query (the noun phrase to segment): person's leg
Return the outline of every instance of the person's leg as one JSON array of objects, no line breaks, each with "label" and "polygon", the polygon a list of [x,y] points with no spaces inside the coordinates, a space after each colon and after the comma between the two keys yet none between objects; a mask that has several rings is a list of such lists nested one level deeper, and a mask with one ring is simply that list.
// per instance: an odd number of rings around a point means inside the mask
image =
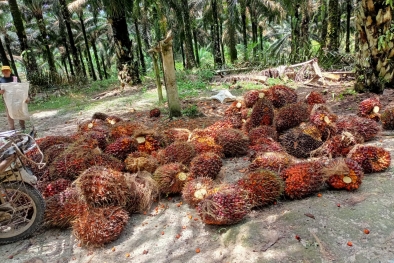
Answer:
[{"label": "person's leg", "polygon": [[19,120],[19,123],[22,130],[25,130],[25,120]]},{"label": "person's leg", "polygon": [[7,118],[10,130],[15,130],[14,120],[11,118],[8,112],[7,106],[6,108]]}]

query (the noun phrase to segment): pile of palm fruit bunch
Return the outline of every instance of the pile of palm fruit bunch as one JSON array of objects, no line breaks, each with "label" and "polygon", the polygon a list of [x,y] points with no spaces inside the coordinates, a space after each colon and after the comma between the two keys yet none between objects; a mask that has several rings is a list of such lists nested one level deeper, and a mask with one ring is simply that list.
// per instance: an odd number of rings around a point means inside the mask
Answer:
[{"label": "pile of palm fruit bunch", "polygon": [[[332,112],[321,93],[312,92],[305,98],[299,98],[294,90],[284,85],[277,85],[266,89],[250,91],[244,94],[243,100],[234,101],[225,112],[222,119],[207,127],[190,130],[183,128],[169,128],[163,131],[153,130],[140,123],[128,121],[101,113],[95,113],[90,120],[80,123],[76,132],[69,136],[49,136],[38,140],[38,144],[45,157],[46,167],[40,170],[31,165],[32,169],[39,178],[39,187],[47,201],[47,225],[59,227],[72,227],[76,237],[84,244],[99,246],[117,239],[132,214],[146,211],[159,196],[181,195],[184,201],[197,212],[205,224],[220,225],[230,225],[242,221],[253,208],[271,205],[282,199],[290,200],[304,198],[327,188],[354,191],[360,187],[365,174],[383,171],[389,167],[391,160],[390,153],[382,147],[364,145],[363,143],[374,139],[382,129],[394,129],[394,109],[387,109],[380,115],[381,106],[378,99],[372,98],[361,102],[358,114],[353,116],[339,116]],[[231,183],[218,178],[225,161],[240,157],[249,163],[244,175]],[[40,154],[32,152],[31,157],[34,161]]]}]

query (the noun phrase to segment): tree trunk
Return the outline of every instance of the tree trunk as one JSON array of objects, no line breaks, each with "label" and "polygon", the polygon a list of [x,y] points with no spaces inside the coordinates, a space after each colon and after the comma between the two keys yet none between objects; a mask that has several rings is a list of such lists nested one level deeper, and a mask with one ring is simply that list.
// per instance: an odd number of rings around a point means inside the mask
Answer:
[{"label": "tree trunk", "polygon": [[6,34],[5,38],[5,42],[6,48],[10,58],[11,66],[13,70],[14,75],[15,75],[19,78],[18,72],[16,66],[13,56],[10,43],[11,42]]},{"label": "tree trunk", "polygon": [[194,29],[193,32],[194,43],[195,53],[196,63],[197,67],[200,67],[200,61],[199,56],[198,45],[197,36],[196,29]]},{"label": "tree trunk", "polygon": [[91,45],[93,49],[94,57],[95,57],[96,65],[98,72],[100,80],[103,80],[101,69],[100,63],[97,51],[96,42],[95,44],[95,39],[93,38],[91,38]]},{"label": "tree trunk", "polygon": [[339,47],[339,34],[340,30],[338,20],[340,19],[339,0],[329,0],[328,21],[327,31],[326,46],[329,51],[338,51]]},{"label": "tree trunk", "polygon": [[193,51],[192,33],[190,20],[188,0],[182,0],[181,8],[182,10],[183,23],[184,35],[185,49],[186,65],[186,69],[191,69],[196,66],[196,63]]},{"label": "tree trunk", "polygon": [[66,57],[64,57],[61,59],[62,63],[62,64],[64,68],[66,73],[67,79],[69,82],[69,75],[66,62],[65,63]]},{"label": "tree trunk", "polygon": [[347,0],[347,11],[346,28],[346,44],[345,51],[346,53],[350,53],[350,23],[352,7],[352,1],[354,0]]},{"label": "tree trunk", "polygon": [[103,54],[101,54],[101,57],[103,68],[105,79],[108,79],[109,76],[107,72],[105,63],[105,59]]},{"label": "tree trunk", "polygon": [[236,16],[235,18],[236,12],[236,2],[232,0],[227,0],[227,4],[228,18],[229,23],[227,23],[228,30],[229,40],[228,46],[230,55],[230,61],[233,65],[235,63],[237,59],[236,38],[236,30],[234,20],[235,22]]},{"label": "tree trunk", "polygon": [[299,10],[300,6],[301,5],[297,3],[295,6],[294,12],[294,16],[290,18],[291,20],[291,27],[292,31],[291,38],[291,51],[290,58],[293,63],[298,60],[300,50],[299,50],[301,34],[300,25],[301,20],[300,15],[301,17]]},{"label": "tree trunk", "polygon": [[90,52],[89,43],[87,37],[86,31],[83,19],[83,13],[82,11],[77,14],[79,18],[81,26],[83,36],[85,45],[86,47],[86,51],[88,62],[90,74],[95,82],[97,79],[93,65],[92,58]]},{"label": "tree trunk", "polygon": [[83,61],[83,57],[80,47],[78,47],[78,51],[80,59],[81,67],[83,73],[86,78],[87,76],[87,74],[84,62]]},{"label": "tree trunk", "polygon": [[362,0],[357,15],[356,24],[359,35],[359,52],[356,61],[356,76],[355,91],[362,92],[368,91],[376,93],[382,93],[385,88],[394,85],[394,70],[392,61],[394,58],[394,42],[392,39],[392,33],[394,29],[393,20],[394,12],[392,7],[388,4],[386,4],[386,0],[375,1],[369,0]]},{"label": "tree trunk", "polygon": [[146,73],[146,66],[143,52],[142,51],[142,45],[141,36],[140,34],[137,20],[135,18],[134,23],[134,24],[136,32],[136,36],[138,51],[140,63],[141,64],[142,74],[145,75]]},{"label": "tree trunk", "polygon": [[222,68],[223,63],[222,58],[220,42],[219,30],[220,28],[218,16],[217,0],[211,0],[212,9],[213,17],[213,28],[212,26],[213,32],[213,36],[214,60],[215,68]]},{"label": "tree trunk", "polygon": [[70,70],[72,76],[75,76],[74,69],[73,65],[72,64],[71,57],[69,51],[68,44],[66,40],[66,38],[64,38],[63,41],[65,46],[66,52],[66,56],[69,64]]},{"label": "tree trunk", "polygon": [[244,61],[246,61],[248,60],[247,45],[248,45],[247,34],[246,16],[246,5],[243,0],[241,3],[241,12],[242,30],[243,39],[244,51]]},{"label": "tree trunk", "polygon": [[163,62],[163,72],[164,70],[166,88],[168,104],[170,118],[177,117],[181,116],[181,106],[178,93],[175,72],[172,47],[172,37],[167,37],[166,39],[160,42],[161,51]]},{"label": "tree trunk", "polygon": [[48,35],[46,31],[46,28],[43,15],[42,12],[33,12],[34,15],[37,22],[37,23],[42,39],[45,49],[45,51],[49,67],[49,70],[54,73],[56,72],[56,69],[54,60],[53,55],[49,47],[48,39]]},{"label": "tree trunk", "polygon": [[164,98],[163,98],[161,82],[160,77],[160,72],[158,64],[157,51],[158,50],[153,50],[148,53],[151,55],[153,62],[155,77],[155,81],[158,93],[159,103],[163,103],[164,102]]},{"label": "tree trunk", "polygon": [[263,39],[263,31],[262,26],[259,26],[259,32],[260,46],[260,50],[262,51],[264,50]]},{"label": "tree trunk", "polygon": [[327,4],[327,0],[320,0],[320,19],[319,19],[321,23],[321,33],[320,37],[321,39],[320,43],[321,47],[325,47],[326,46],[327,28],[328,25],[327,20],[327,8],[328,10]]},{"label": "tree trunk", "polygon": [[0,58],[2,65],[10,65],[10,64],[5,51],[1,38],[0,39]]}]

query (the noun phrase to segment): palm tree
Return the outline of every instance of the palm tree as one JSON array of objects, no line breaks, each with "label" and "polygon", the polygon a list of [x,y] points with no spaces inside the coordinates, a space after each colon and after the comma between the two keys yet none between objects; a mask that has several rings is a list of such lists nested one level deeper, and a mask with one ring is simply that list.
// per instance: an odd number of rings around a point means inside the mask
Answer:
[{"label": "palm tree", "polygon": [[326,42],[326,46],[329,51],[338,51],[340,45],[339,41],[340,25],[340,15],[341,17],[339,6],[339,0],[329,0],[328,19],[327,31]]},{"label": "palm tree", "polygon": [[392,60],[394,52],[393,38],[394,30],[394,7],[393,3],[385,0],[375,1],[362,0],[357,10],[357,15],[356,24],[359,35],[359,52],[356,61],[356,79],[355,90],[359,92],[369,91],[376,93],[382,93],[385,88],[394,84],[394,66]]}]

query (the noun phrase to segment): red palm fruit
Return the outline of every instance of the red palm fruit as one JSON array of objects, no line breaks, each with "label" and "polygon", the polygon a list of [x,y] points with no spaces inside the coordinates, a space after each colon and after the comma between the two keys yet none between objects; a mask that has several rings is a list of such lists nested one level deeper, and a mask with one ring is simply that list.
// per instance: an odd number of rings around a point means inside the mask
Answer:
[{"label": "red palm fruit", "polygon": [[108,129],[108,124],[104,121],[100,119],[90,119],[92,120],[88,120],[81,122],[83,123],[78,124],[78,132],[81,133],[87,132],[92,130],[99,131],[108,132],[109,128]]},{"label": "red palm fruit", "polygon": [[312,137],[316,140],[322,141],[322,133],[318,127],[312,123],[308,122],[302,122],[299,126],[299,127],[302,132],[303,133],[308,135]]},{"label": "red palm fruit", "polygon": [[138,130],[147,130],[147,127],[146,127],[142,124],[136,122],[126,121],[120,121],[111,126],[111,127],[109,135],[110,140],[114,141],[115,140],[121,137],[128,136],[133,136],[134,132]]},{"label": "red palm fruit", "polygon": [[197,130],[197,129],[193,131],[192,137],[197,136],[209,136],[215,138],[216,138],[217,134],[217,132],[223,129],[228,128],[233,128],[233,125],[230,121],[226,120],[221,120],[214,123],[206,128],[202,130]]},{"label": "red palm fruit", "polygon": [[61,178],[47,184],[43,192],[42,193],[43,197],[46,198],[53,196],[62,192],[68,188],[71,184],[71,181],[66,179]]},{"label": "red palm fruit", "polygon": [[364,173],[362,167],[356,162],[350,159],[337,158],[331,160],[322,170],[324,174],[327,179],[327,184],[331,187],[335,189],[345,189],[351,191],[358,189],[362,182],[362,177],[363,179]]},{"label": "red palm fruit", "polygon": [[308,105],[321,104],[327,103],[326,102],[326,101],[321,93],[314,91],[312,91],[306,96],[305,101]]},{"label": "red palm fruit", "polygon": [[349,132],[356,136],[361,135],[364,139],[364,141],[368,141],[372,139],[377,136],[381,129],[380,125],[377,122],[370,119],[349,115],[351,116],[341,116],[336,123],[337,129],[337,133],[339,134],[345,131]]},{"label": "red palm fruit", "polygon": [[246,104],[242,101],[234,101],[226,110],[224,114],[224,118],[225,120],[230,122],[234,128],[241,128],[243,124],[243,123],[247,118],[248,110],[245,105]]},{"label": "red palm fruit", "polygon": [[152,173],[155,171],[158,166],[158,162],[157,159],[150,155],[146,153],[140,152],[135,152],[137,153],[132,153],[128,155],[124,162],[125,164],[125,168],[128,172],[135,173],[139,171],[146,171]]},{"label": "red palm fruit", "polygon": [[138,151],[143,152],[150,154],[155,151],[159,150],[159,148],[165,145],[165,138],[159,133],[153,130],[137,130],[133,135],[136,139],[138,143]]},{"label": "red palm fruit", "polygon": [[313,109],[309,119],[311,124],[312,124],[317,127],[321,134],[321,139],[324,141],[328,139],[330,137],[337,133],[337,129],[336,125],[337,117],[335,114],[330,114],[326,112],[314,112]]},{"label": "red palm fruit", "polygon": [[318,162],[305,162],[292,165],[281,172],[281,176],[285,181],[285,195],[292,199],[300,199],[305,197],[320,190],[324,185],[324,175],[322,172],[322,165]]},{"label": "red palm fruit", "polygon": [[187,129],[181,128],[171,128],[169,129],[168,129],[163,132],[165,139],[166,145],[170,145],[172,143],[176,141],[188,141],[191,135],[191,131]]},{"label": "red palm fruit", "polygon": [[358,112],[358,116],[375,120],[375,121],[379,121],[380,120],[380,116],[379,112],[382,107],[382,106],[378,97],[373,97],[364,100],[359,103]]},{"label": "red palm fruit", "polygon": [[95,166],[103,166],[110,169],[118,171],[123,171],[125,170],[125,166],[123,162],[115,157],[111,155],[104,153],[99,153],[95,154],[92,154],[88,155],[86,159],[86,163],[88,164],[88,167]]},{"label": "red palm fruit", "polygon": [[313,156],[327,156],[332,158],[341,157],[345,157],[349,152],[356,144],[360,144],[364,142],[363,137],[361,136],[354,135],[348,132],[344,131],[340,134],[337,134],[325,141],[321,147],[315,150],[310,154]]},{"label": "red palm fruit", "polygon": [[44,218],[44,222],[45,226],[50,227],[68,228],[71,227],[71,222],[73,221],[81,214],[86,210],[87,206],[83,201],[81,201],[75,188],[70,187],[62,192],[50,197],[45,200],[46,204],[45,214]]},{"label": "red palm fruit", "polygon": [[182,196],[186,203],[187,203],[192,206],[197,206],[199,202],[212,192],[215,186],[215,182],[211,178],[207,177],[199,177],[186,182],[182,190]]},{"label": "red palm fruit", "polygon": [[161,112],[160,109],[156,108],[155,108],[151,110],[150,109],[149,117],[151,118],[155,118],[160,117]]},{"label": "red palm fruit", "polygon": [[200,154],[208,152],[212,152],[222,157],[224,156],[223,152],[223,148],[215,142],[214,138],[206,136],[200,137],[196,136],[195,138],[194,136],[190,142],[194,147],[196,151],[197,154]]},{"label": "red palm fruit", "polygon": [[248,108],[252,108],[259,98],[259,94],[260,92],[256,90],[252,90],[247,92],[243,95],[245,106]]},{"label": "red palm fruit", "polygon": [[223,152],[226,157],[237,157],[242,156],[247,154],[249,145],[249,138],[239,130],[230,128],[225,128],[220,130],[219,130],[215,139],[215,142],[222,147],[223,147]]},{"label": "red palm fruit", "polygon": [[306,158],[310,157],[311,152],[316,149],[320,147],[324,142],[317,140],[309,135],[305,134],[298,128],[294,128],[287,131],[278,138],[280,143],[286,151],[288,153],[298,158]]},{"label": "red palm fruit", "polygon": [[91,149],[86,149],[82,148],[80,149],[76,149],[71,152],[67,151],[55,158],[51,165],[48,167],[50,175],[53,181],[54,180],[61,178],[72,180],[76,179],[82,171],[83,171],[91,166],[85,161],[89,158],[88,156],[93,154]]},{"label": "red palm fruit", "polygon": [[267,137],[269,138],[262,138],[258,139],[255,143],[256,144],[249,147],[252,151],[253,151],[257,153],[264,152],[283,152],[284,150],[280,144],[272,139],[273,138]]},{"label": "red palm fruit", "polygon": [[365,173],[369,173],[380,172],[385,170],[390,167],[391,159],[390,152],[381,147],[361,145],[355,145],[346,157],[349,158],[357,162],[363,169]]},{"label": "red palm fruit", "polygon": [[90,208],[83,211],[72,224],[73,232],[76,237],[82,244],[95,247],[100,247],[117,239],[125,228],[129,218],[128,212],[120,207],[114,206],[109,207]]},{"label": "red palm fruit", "polygon": [[114,125],[119,122],[123,121],[123,119],[117,116],[113,115],[109,116],[104,120],[111,126]]},{"label": "red palm fruit", "polygon": [[288,104],[296,103],[297,101],[297,94],[294,89],[292,89],[284,85],[276,85],[272,86],[268,89],[263,91],[263,92],[268,100],[270,100],[275,108],[280,108]]},{"label": "red palm fruit", "polygon": [[196,152],[193,145],[191,143],[187,142],[174,142],[174,143],[163,149],[159,150],[158,154],[158,158],[161,163],[164,164],[176,162],[182,163],[186,165],[189,165],[191,161],[195,156]]},{"label": "red palm fruit", "polygon": [[84,133],[78,136],[78,141],[88,141],[95,140],[97,141],[96,145],[101,149],[104,150],[106,147],[108,143],[108,132],[105,132],[93,130]]},{"label": "red palm fruit", "polygon": [[284,187],[284,183],[282,179],[274,172],[269,170],[261,169],[247,173],[244,177],[237,181],[237,185],[251,193],[250,199],[252,200],[252,206],[261,206],[268,205],[273,203],[282,195]]},{"label": "red palm fruit", "polygon": [[90,207],[113,206],[125,206],[128,202],[130,197],[124,174],[121,172],[117,171],[101,166],[92,166],[84,171],[75,182],[78,193],[82,196],[84,200]]},{"label": "red palm fruit", "polygon": [[261,125],[249,131],[249,135],[250,143],[251,145],[255,145],[261,138],[265,138],[269,137],[273,139],[273,140],[277,140],[278,139],[278,135],[274,127],[265,125]]},{"label": "red palm fruit", "polygon": [[228,225],[235,224],[243,220],[248,213],[250,212],[252,205],[249,197],[250,193],[239,187],[235,185],[229,186],[223,186],[216,192],[207,196],[198,203],[197,210],[202,220],[205,224],[214,225]]},{"label": "red palm fruit", "polygon": [[166,194],[180,193],[182,190],[182,188],[188,179],[189,178],[188,169],[186,166],[180,163],[168,163],[170,164],[165,164],[157,168],[153,175],[153,179],[158,183],[159,189],[161,193]]},{"label": "red palm fruit", "polygon": [[37,144],[42,152],[43,151],[44,151],[50,147],[57,144],[71,143],[75,141],[74,140],[71,136],[47,136],[43,138],[41,138],[36,140]]},{"label": "red palm fruit", "polygon": [[264,98],[259,98],[259,100],[254,104],[250,118],[250,123],[249,125],[250,129],[263,125],[271,125],[273,124],[274,116],[274,108],[272,104],[268,99]]},{"label": "red palm fruit", "polygon": [[126,136],[117,139],[113,142],[107,145],[107,146],[104,151],[104,152],[113,156],[121,160],[124,160],[127,156],[129,154],[132,152],[136,151],[138,148],[138,143],[136,139],[132,137]]},{"label": "red palm fruit", "polygon": [[278,132],[282,132],[286,130],[297,126],[301,123],[308,120],[309,116],[308,108],[307,104],[301,103],[295,103],[293,104],[289,104],[279,109],[275,116],[274,120],[274,124],[276,129]]},{"label": "red palm fruit", "polygon": [[278,173],[282,170],[286,168],[294,162],[294,158],[286,153],[280,152],[262,152],[257,154],[257,155],[249,166],[249,171],[253,171],[257,170],[262,169],[270,170]]},{"label": "red palm fruit", "polygon": [[390,107],[392,108],[388,108],[382,113],[381,118],[382,125],[383,129],[388,130],[394,130],[394,107]]},{"label": "red palm fruit", "polygon": [[221,157],[214,153],[210,152],[206,152],[198,155],[192,159],[190,166],[190,175],[192,178],[199,177],[208,177],[214,179],[216,179],[216,177],[219,173],[223,164]]}]

